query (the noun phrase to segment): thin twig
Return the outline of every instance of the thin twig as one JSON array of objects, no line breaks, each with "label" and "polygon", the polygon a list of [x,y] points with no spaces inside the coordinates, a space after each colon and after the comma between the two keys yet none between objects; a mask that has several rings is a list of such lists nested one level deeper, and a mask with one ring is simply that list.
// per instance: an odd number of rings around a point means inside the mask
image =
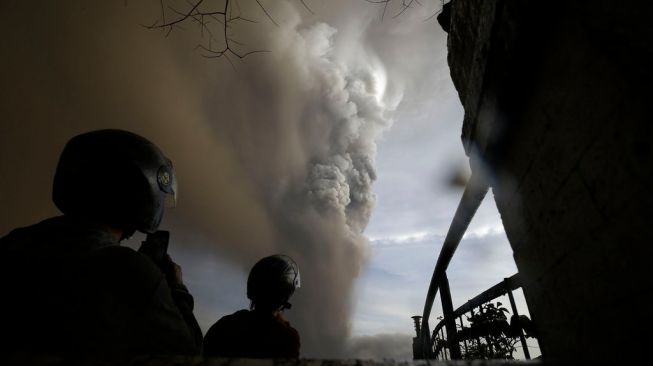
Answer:
[{"label": "thin twig", "polygon": [[396,18],[401,15],[411,6],[414,1],[415,0],[410,0],[406,5],[405,1],[406,0],[402,1],[402,9],[399,13],[392,17],[395,18]]},{"label": "thin twig", "polygon": [[276,22],[271,16],[268,12],[266,8],[261,4],[259,0],[255,0],[256,2],[263,11],[268,18],[269,18],[272,23],[278,27],[279,26]]},{"label": "thin twig", "polygon": [[[202,56],[209,58],[225,58],[235,70],[235,60],[241,60],[250,55],[257,53],[271,52],[267,50],[242,50],[247,46],[235,38],[233,27],[237,22],[258,23],[255,19],[248,18],[241,12],[240,0],[222,0],[218,1],[204,0],[178,0],[183,9],[176,8],[174,0],[159,0],[160,12],[160,19],[149,25],[143,25],[149,29],[164,29],[166,37],[170,35],[174,29],[183,29],[183,25],[188,23],[195,24],[200,28],[200,36],[203,41],[195,47],[202,52]],[[253,0],[273,25],[279,26],[261,0]],[[312,14],[314,14],[305,0],[299,0],[305,9]],[[383,0],[387,4],[387,0]]]},{"label": "thin twig", "polygon": [[308,12],[312,15],[314,15],[314,13],[308,6],[305,2],[304,0],[300,0],[301,3]]}]

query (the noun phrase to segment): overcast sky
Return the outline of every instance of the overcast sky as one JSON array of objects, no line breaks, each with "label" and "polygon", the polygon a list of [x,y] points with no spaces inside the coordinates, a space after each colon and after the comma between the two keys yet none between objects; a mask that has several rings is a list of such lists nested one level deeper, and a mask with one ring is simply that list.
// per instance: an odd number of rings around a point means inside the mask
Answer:
[{"label": "overcast sky", "polygon": [[[159,1],[92,3],[77,0],[64,3],[9,1],[0,26],[6,38],[2,44],[0,159],[4,193],[0,199],[0,234],[57,214],[49,196],[56,159],[65,142],[75,134],[98,128],[123,128],[139,133],[157,143],[174,161],[180,186],[179,206],[167,214],[162,228],[172,231],[171,255],[183,266],[185,278],[196,299],[196,315],[204,331],[223,315],[248,306],[245,289],[247,271],[260,256],[281,252],[294,256],[302,267],[302,286],[287,316],[302,334],[303,357],[411,358],[412,315],[421,314],[428,284],[439,250],[463,190],[451,184],[453,177],[465,171],[467,162],[460,139],[463,111],[449,75],[446,59],[446,35],[432,16],[439,8],[440,1],[427,1],[395,18],[398,9],[390,9],[381,22],[382,7],[360,0],[308,1],[312,14],[296,0],[263,2],[278,26],[273,25],[253,2],[241,1],[243,13],[260,22],[238,26],[233,31],[252,49],[268,50],[231,65],[223,59],[205,59],[195,47],[206,40],[192,24],[166,35],[143,28],[160,16]],[[455,307],[517,271],[490,191],[451,264],[449,275]],[[127,245],[137,246],[143,237],[137,234]],[[432,320],[439,314],[436,304]]]}]

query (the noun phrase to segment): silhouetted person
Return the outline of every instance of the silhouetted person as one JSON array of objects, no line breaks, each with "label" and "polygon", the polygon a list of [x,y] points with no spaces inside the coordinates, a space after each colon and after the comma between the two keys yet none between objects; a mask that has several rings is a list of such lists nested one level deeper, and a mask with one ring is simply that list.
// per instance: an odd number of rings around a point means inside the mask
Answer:
[{"label": "silhouetted person", "polygon": [[122,357],[137,354],[200,354],[202,335],[192,312],[194,300],[182,282],[181,269],[164,252],[158,267],[149,257],[118,244],[136,231],[154,233],[162,220],[166,199],[176,196],[176,182],[172,164],[155,145],[142,137],[129,132],[117,130],[100,130],[76,136],[67,143],[60,157],[53,184],[53,202],[64,214],[28,227],[17,229],[0,239],[0,268],[4,295],[0,303],[0,355],[31,354],[61,354],[73,356],[93,355]]},{"label": "silhouetted person", "polygon": [[288,302],[290,297],[300,285],[300,277],[297,265],[290,257],[282,255],[274,255],[262,259],[256,263],[250,272],[247,283],[247,295],[251,302],[250,310],[241,310],[233,314],[224,316],[209,329],[205,336],[203,350],[204,356],[209,357],[274,358],[299,358],[300,342],[299,334],[282,316],[283,310],[292,307]]}]

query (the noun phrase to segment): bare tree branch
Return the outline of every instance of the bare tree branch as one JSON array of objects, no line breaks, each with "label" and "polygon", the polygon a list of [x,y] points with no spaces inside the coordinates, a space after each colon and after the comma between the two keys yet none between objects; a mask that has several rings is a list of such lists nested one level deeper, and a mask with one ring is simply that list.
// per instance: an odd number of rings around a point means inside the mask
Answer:
[{"label": "bare tree branch", "polygon": [[[206,39],[205,44],[200,44],[195,48],[202,51],[205,58],[217,58],[224,57],[235,68],[232,56],[240,60],[249,55],[262,52],[269,52],[265,50],[241,51],[246,45],[234,39],[230,33],[231,25],[236,22],[257,23],[256,21],[243,16],[238,0],[184,0],[180,6],[185,2],[186,9],[181,10],[170,4],[176,0],[159,0],[161,12],[161,19],[146,27],[150,29],[164,29],[166,37],[176,28],[181,28],[181,24],[190,23],[198,25],[202,39]],[[263,11],[266,16],[273,24],[278,25],[271,15],[259,0],[254,0]],[[168,12],[175,14],[174,19],[170,19]],[[220,32],[215,32],[217,26]]]},{"label": "bare tree branch", "polygon": [[[176,29],[183,29],[182,25],[188,23],[198,25],[202,44],[197,45],[196,49],[202,52],[202,56],[209,58],[225,57],[232,67],[235,67],[234,60],[241,60],[250,55],[270,51],[264,50],[246,50],[247,46],[234,38],[233,34],[236,23],[258,23],[257,21],[243,15],[240,0],[159,0],[160,14],[160,19],[149,25],[143,25],[148,29],[162,29],[166,38]],[[249,0],[253,6],[260,8],[271,23],[278,27],[279,25],[261,0]],[[299,0],[301,4],[310,14],[314,14],[305,0]]]},{"label": "bare tree branch", "polygon": [[274,25],[279,26],[276,22],[271,16],[268,12],[266,8],[261,4],[259,0],[255,0],[256,2],[263,11],[265,14],[270,20]]},{"label": "bare tree branch", "polygon": [[[393,19],[398,17],[405,13],[409,8],[414,8],[416,5],[421,6],[425,6],[424,0],[402,0],[398,4],[399,9],[398,13],[392,16]],[[396,0],[364,0],[369,3],[378,5],[383,4],[383,8],[381,17],[381,21],[383,21],[388,10],[390,3],[394,3]],[[430,20],[438,15],[442,10],[441,10],[445,3],[445,0],[440,0],[441,5],[439,10],[436,11],[431,15],[424,20],[426,21]]]},{"label": "bare tree branch", "polygon": [[[165,37],[169,36],[174,29],[183,29],[182,25],[187,23],[196,24],[199,28],[203,44],[199,45],[195,48],[202,51],[205,58],[217,58],[224,57],[234,67],[234,59],[241,60],[250,55],[258,53],[269,52],[268,50],[246,50],[247,45],[235,39],[233,35],[237,22],[252,23],[257,23],[257,21],[244,16],[242,12],[239,0],[159,0],[160,12],[160,19],[149,25],[143,26],[149,29],[160,29],[165,31]],[[403,0],[399,2],[395,0],[364,0],[369,3],[383,6],[381,17],[382,22],[387,12],[398,7],[398,12],[392,18],[397,18],[414,6],[424,6],[424,0]],[[267,8],[263,5],[262,0],[250,0],[254,6],[260,8],[271,23],[278,27],[279,25]],[[315,15],[305,0],[299,0],[300,4],[311,14]],[[425,20],[430,20],[442,11],[440,9]],[[179,5],[179,9],[170,4]],[[439,2],[444,6],[445,0]],[[391,3],[398,5],[390,7]]]},{"label": "bare tree branch", "polygon": [[381,17],[381,21],[383,21],[384,18],[389,4],[392,0],[364,0],[367,2],[373,4],[384,4],[384,5]]},{"label": "bare tree branch", "polygon": [[314,15],[314,13],[305,2],[304,0],[300,0],[301,3],[304,7],[310,14]]},{"label": "bare tree branch", "polygon": [[410,8],[414,1],[415,0],[409,0],[409,1],[407,4],[405,0],[402,0],[402,8],[400,12],[393,17],[394,18],[396,18],[402,14],[409,8]]},{"label": "bare tree branch", "polygon": [[[174,29],[182,29],[182,25],[187,23],[196,24],[199,28],[204,43],[200,44],[195,48],[202,52],[204,57],[211,58],[217,58],[224,57],[235,68],[234,59],[241,60],[250,55],[270,51],[264,50],[256,50],[244,51],[245,44],[234,39],[231,29],[237,22],[250,23],[254,24],[259,22],[242,14],[240,0],[159,0],[160,12],[160,19],[149,25],[143,26],[149,29],[160,29],[165,31],[165,37],[169,36]],[[253,0],[252,4],[261,9],[270,22],[276,26],[280,26],[260,0]],[[309,13],[314,14],[304,0],[299,0],[303,6]],[[171,20],[170,14],[175,15]]]}]

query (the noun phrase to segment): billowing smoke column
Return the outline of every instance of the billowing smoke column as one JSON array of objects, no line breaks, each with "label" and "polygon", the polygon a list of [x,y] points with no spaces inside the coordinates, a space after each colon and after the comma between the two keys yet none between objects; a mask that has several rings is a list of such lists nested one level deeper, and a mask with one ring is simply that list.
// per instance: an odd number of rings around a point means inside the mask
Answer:
[{"label": "billowing smoke column", "polygon": [[[316,208],[327,214],[343,217],[349,232],[360,234],[366,225],[375,200],[371,185],[376,178],[373,164],[376,151],[375,139],[382,129],[389,126],[385,107],[378,97],[384,90],[378,90],[383,87],[373,77],[375,70],[358,70],[353,72],[343,65],[329,59],[329,48],[318,50],[313,67],[314,75],[317,82],[315,86],[320,92],[313,105],[322,105],[321,112],[305,116],[311,124],[325,124],[329,133],[325,138],[327,149],[313,157],[309,163],[307,180],[309,197]],[[318,24],[307,31],[308,38],[323,37],[328,43],[335,30],[324,24]]]},{"label": "billowing smoke column", "polygon": [[[289,313],[293,322],[301,331],[304,354],[329,357],[340,356],[349,335],[352,287],[366,257],[368,244],[362,232],[368,221],[375,199],[371,188],[376,176],[374,169],[375,141],[381,132],[390,125],[388,109],[383,100],[385,86],[383,69],[372,55],[367,55],[363,62],[352,62],[353,58],[339,58],[333,44],[336,30],[323,22],[304,29],[297,22],[281,39],[289,40],[284,63],[291,70],[298,71],[287,75],[302,92],[289,105],[298,108],[295,121],[283,120],[271,123],[293,130],[298,136],[299,151],[305,151],[301,163],[276,161],[290,171],[291,178],[278,185],[271,183],[272,177],[268,175],[258,183],[266,195],[267,208],[278,234],[275,249],[296,257],[301,267],[304,287],[297,293],[295,306]],[[271,115],[265,123],[270,123]]]},{"label": "billowing smoke column", "polygon": [[[348,334],[350,317],[350,299],[353,282],[364,260],[367,242],[362,233],[367,223],[375,200],[371,185],[376,177],[373,164],[375,152],[375,139],[380,131],[389,125],[384,105],[378,97],[383,91],[373,75],[381,70],[367,69],[351,69],[330,58],[330,47],[321,47],[311,53],[313,57],[308,60],[314,78],[317,98],[311,105],[321,105],[321,110],[314,114],[306,114],[307,122],[327,131],[325,149],[314,156],[310,156],[306,182],[308,210],[315,210],[323,228],[311,233],[306,246],[325,246],[324,250],[309,250],[304,260],[311,286],[315,286],[305,303],[299,305],[311,309],[325,309],[311,328],[304,331],[308,344],[327,344],[337,348],[324,350],[326,354],[336,353]],[[310,40],[305,44],[311,47],[328,44],[335,30],[324,24],[319,24],[307,30],[303,36]],[[316,227],[307,221],[299,225],[306,227]],[[308,317],[315,316],[315,312],[307,312]],[[301,319],[305,322],[311,319]]]}]

